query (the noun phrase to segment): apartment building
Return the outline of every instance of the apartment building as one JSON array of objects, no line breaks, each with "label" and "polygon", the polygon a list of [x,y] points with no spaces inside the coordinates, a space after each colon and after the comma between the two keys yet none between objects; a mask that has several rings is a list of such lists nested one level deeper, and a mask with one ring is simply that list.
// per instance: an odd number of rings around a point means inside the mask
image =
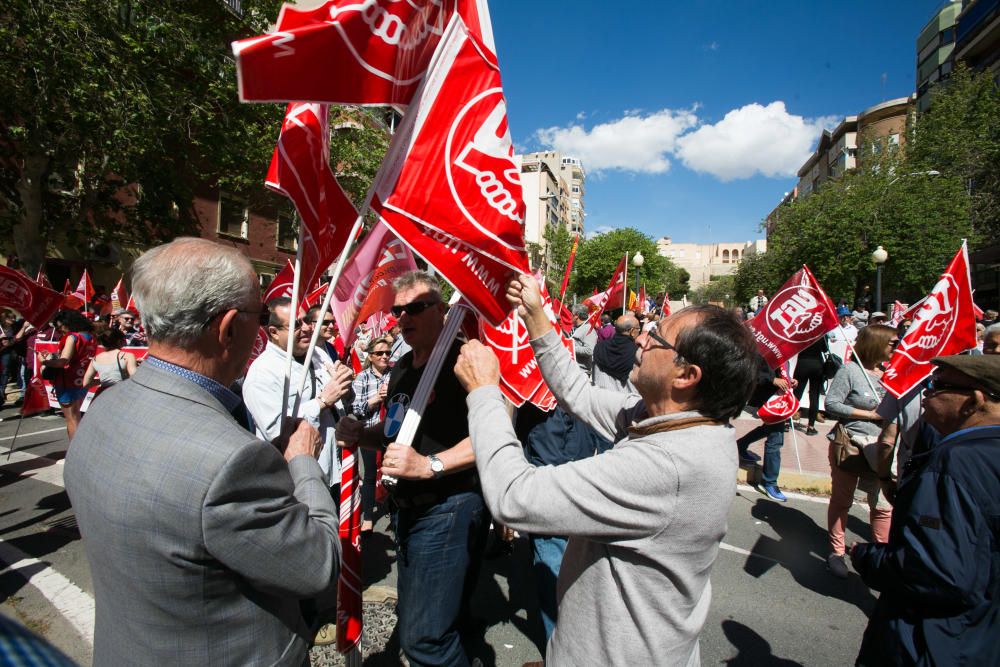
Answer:
[{"label": "apartment building", "polygon": [[922,30],[917,39],[916,100],[916,108],[918,112],[925,112],[930,106],[930,97],[928,93],[933,84],[948,77],[953,67],[952,53],[955,47],[957,18],[962,8],[962,0],[955,0],[946,5],[931,18]]},{"label": "apartment building", "polygon": [[766,240],[760,240],[731,243],[699,244],[687,243],[674,243],[670,237],[664,236],[656,241],[658,254],[668,258],[676,265],[686,270],[690,275],[689,285],[693,290],[709,283],[714,277],[733,274],[743,259],[754,254],[763,254],[766,250]]},{"label": "apartment building", "polygon": [[525,239],[532,253],[532,266],[539,267],[544,262],[546,245],[545,229],[561,226],[574,234],[584,234],[585,204],[585,171],[579,159],[562,155],[555,151],[545,151],[514,156],[519,168],[524,201],[526,206],[524,226]]}]

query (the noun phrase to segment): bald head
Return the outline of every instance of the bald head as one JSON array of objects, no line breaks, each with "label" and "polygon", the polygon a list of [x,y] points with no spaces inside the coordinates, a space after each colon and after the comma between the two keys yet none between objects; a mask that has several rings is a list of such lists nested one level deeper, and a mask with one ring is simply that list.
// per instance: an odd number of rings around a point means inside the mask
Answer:
[{"label": "bald head", "polygon": [[635,337],[639,328],[639,322],[635,316],[626,314],[619,317],[615,322],[615,327],[616,333]]}]

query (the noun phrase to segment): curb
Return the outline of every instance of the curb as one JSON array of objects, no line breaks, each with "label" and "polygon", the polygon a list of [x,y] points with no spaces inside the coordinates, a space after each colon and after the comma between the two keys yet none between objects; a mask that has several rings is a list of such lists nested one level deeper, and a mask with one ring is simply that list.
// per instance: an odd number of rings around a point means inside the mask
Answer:
[{"label": "curb", "polygon": [[[831,492],[831,479],[829,473],[802,473],[782,471],[779,474],[778,486],[783,490],[794,491],[811,495],[822,495],[829,496]],[[760,465],[745,466],[741,465],[738,471],[737,479],[739,483],[755,486],[759,483],[761,471]]]}]

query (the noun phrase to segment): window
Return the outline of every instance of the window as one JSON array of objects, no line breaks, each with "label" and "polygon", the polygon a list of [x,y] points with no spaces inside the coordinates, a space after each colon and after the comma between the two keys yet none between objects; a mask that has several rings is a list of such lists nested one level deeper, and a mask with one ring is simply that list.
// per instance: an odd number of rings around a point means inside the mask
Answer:
[{"label": "window", "polygon": [[574,194],[578,194],[580,191],[580,187],[577,185],[573,185],[572,188],[572,193]]},{"label": "window", "polygon": [[297,248],[298,235],[296,226],[293,221],[292,217],[286,213],[282,213],[277,216],[277,235],[276,244],[277,248],[291,251],[295,251]]},{"label": "window", "polygon": [[722,262],[725,263],[729,263],[730,261],[730,251],[728,250],[724,250],[722,254]]},{"label": "window", "polygon": [[238,238],[246,239],[248,228],[248,211],[244,201],[223,192],[220,196],[219,202],[218,233],[222,235]]},{"label": "window", "polygon": [[952,43],[955,39],[955,27],[950,27],[940,32],[940,41],[942,45]]}]

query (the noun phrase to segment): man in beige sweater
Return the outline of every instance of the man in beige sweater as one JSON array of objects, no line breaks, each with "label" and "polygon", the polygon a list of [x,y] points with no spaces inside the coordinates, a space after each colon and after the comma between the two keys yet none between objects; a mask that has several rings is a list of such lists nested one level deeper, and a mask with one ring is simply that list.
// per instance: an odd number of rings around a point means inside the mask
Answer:
[{"label": "man in beige sweater", "polygon": [[636,363],[630,378],[640,395],[626,395],[593,387],[562,345],[542,309],[537,283],[528,275],[510,282],[507,294],[524,318],[541,371],[561,407],[616,443],[612,449],[596,457],[556,466],[534,467],[528,463],[508,419],[498,387],[499,369],[493,353],[474,340],[463,347],[455,370],[468,395],[470,433],[486,501],[497,521],[525,532],[568,534],[569,539],[558,581],[559,618],[547,650],[546,665],[611,664],[697,665],[700,661],[698,639],[712,599],[709,575],[727,526],[737,471],[735,432],[728,420],[740,412],[752,389],[756,368],[754,344],[746,327],[732,315],[716,307],[689,308],[659,322],[657,328],[639,336]]}]

